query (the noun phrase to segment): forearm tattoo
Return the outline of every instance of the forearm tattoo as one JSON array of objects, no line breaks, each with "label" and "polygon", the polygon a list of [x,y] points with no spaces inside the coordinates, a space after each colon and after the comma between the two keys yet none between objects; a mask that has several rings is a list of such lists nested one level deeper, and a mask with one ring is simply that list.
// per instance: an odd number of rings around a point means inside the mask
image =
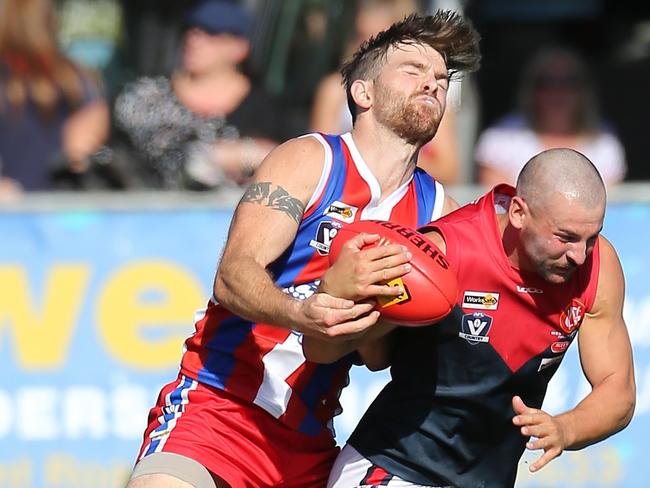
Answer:
[{"label": "forearm tattoo", "polygon": [[283,188],[279,186],[272,190],[271,186],[271,182],[259,182],[249,185],[241,199],[240,203],[248,202],[258,204],[278,210],[286,214],[299,224],[306,206],[298,199],[293,197]]}]

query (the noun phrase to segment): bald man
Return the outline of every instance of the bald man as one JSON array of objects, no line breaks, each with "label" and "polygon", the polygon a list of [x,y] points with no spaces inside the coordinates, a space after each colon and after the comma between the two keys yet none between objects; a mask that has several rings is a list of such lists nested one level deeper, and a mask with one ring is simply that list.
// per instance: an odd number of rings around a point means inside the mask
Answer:
[{"label": "bald man", "polygon": [[[327,486],[338,488],[370,485],[454,487],[465,488],[514,486],[518,462],[525,448],[544,451],[529,469],[535,472],[566,450],[580,449],[618,432],[630,422],[636,401],[631,348],[623,317],[624,277],[614,248],[601,234],[607,197],[600,175],[587,157],[570,149],[554,149],[537,154],[523,168],[515,188],[501,184],[486,195],[423,229],[444,251],[457,272],[459,291],[454,312],[435,326],[395,328],[387,324],[374,325],[365,338],[334,345],[322,345],[310,339],[303,345],[313,359],[328,362],[355,349],[372,369],[390,365],[392,379],[369,408],[338,458]],[[571,342],[577,337],[583,371],[593,390],[572,410],[555,416],[540,410],[547,386]],[[366,252],[348,250],[324,277],[323,286],[336,295],[328,276],[353,271]],[[372,342],[370,336],[393,330]],[[361,278],[351,275],[346,278],[352,283]]]}]

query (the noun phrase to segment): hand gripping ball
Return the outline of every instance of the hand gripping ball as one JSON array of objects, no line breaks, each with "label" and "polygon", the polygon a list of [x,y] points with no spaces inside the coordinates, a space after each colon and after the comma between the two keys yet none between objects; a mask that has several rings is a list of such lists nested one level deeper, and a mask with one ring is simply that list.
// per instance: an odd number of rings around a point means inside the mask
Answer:
[{"label": "hand gripping ball", "polygon": [[458,284],[456,276],[444,254],[433,242],[424,235],[409,227],[387,221],[363,220],[344,225],[338,232],[332,243],[329,253],[330,263],[334,262],[345,242],[361,233],[378,234],[392,244],[401,244],[406,246],[413,256],[410,262],[412,269],[408,274],[387,283],[396,286],[401,286],[406,291],[398,297],[377,297],[376,310],[380,311],[382,318],[389,322],[407,326],[418,326],[431,324],[440,320],[450,313],[456,302]]}]

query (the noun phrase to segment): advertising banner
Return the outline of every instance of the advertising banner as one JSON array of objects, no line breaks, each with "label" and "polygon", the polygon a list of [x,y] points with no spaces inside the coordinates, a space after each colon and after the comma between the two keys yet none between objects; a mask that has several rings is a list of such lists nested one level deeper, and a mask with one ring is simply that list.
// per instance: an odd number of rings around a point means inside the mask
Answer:
[{"label": "advertising banner", "polygon": [[[183,341],[193,330],[193,314],[204,307],[211,293],[212,281],[233,212],[228,209],[187,208],[175,210],[62,210],[0,213],[0,372],[0,488],[55,487],[78,488],[124,487],[139,447],[148,412],[161,386],[176,377]],[[643,445],[650,433],[650,294],[648,283],[650,264],[645,247],[650,240],[650,206],[639,204],[613,204],[609,206],[604,233],[617,247],[627,279],[625,317],[634,346],[638,400],[635,417],[627,430],[582,451],[564,454],[534,476],[527,473],[528,464],[540,453],[528,453],[522,458],[518,487],[645,487]],[[337,438],[342,445],[366,407],[386,381],[388,372],[371,373],[356,366],[342,397],[345,412],[336,420]],[[544,406],[553,414],[571,408],[589,391],[573,345],[552,383]]]}]

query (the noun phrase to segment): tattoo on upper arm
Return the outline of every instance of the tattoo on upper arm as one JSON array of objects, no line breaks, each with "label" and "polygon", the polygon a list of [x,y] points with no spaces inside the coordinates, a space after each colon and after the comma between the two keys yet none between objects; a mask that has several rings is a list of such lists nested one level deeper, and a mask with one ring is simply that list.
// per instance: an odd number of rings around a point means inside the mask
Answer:
[{"label": "tattoo on upper arm", "polygon": [[271,187],[271,182],[259,182],[249,185],[241,199],[240,203],[248,202],[266,206],[285,213],[299,224],[306,206],[298,199],[293,197],[283,188],[279,186],[272,190]]}]

